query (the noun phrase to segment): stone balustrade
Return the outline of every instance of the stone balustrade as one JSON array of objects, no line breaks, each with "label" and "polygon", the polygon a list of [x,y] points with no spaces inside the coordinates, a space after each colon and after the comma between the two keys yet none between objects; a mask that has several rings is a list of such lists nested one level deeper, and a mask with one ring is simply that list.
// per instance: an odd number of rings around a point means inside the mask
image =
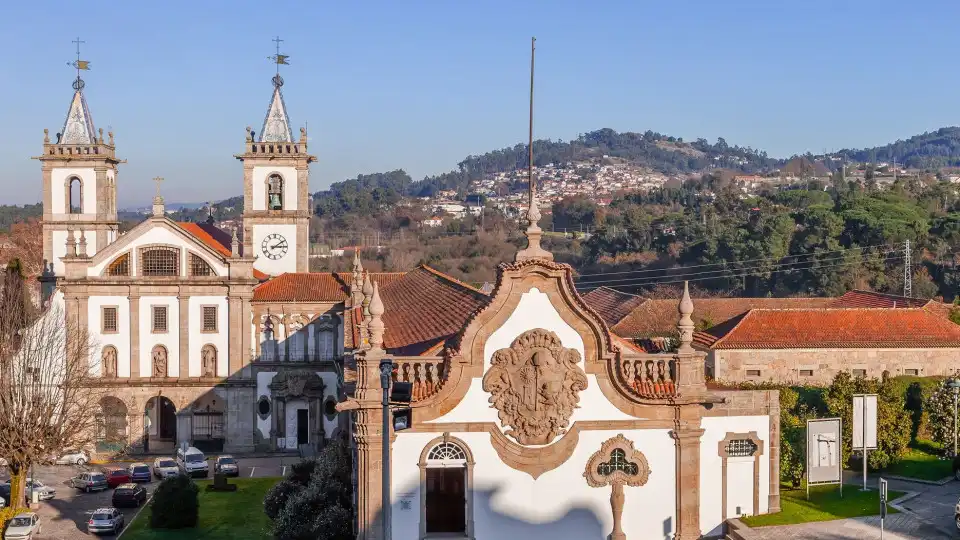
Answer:
[{"label": "stone balustrade", "polygon": [[641,397],[648,398],[669,398],[677,395],[677,361],[674,357],[648,358],[624,358],[619,361],[619,371],[623,384],[631,391]]},{"label": "stone balustrade", "polygon": [[429,398],[439,391],[446,376],[446,367],[443,359],[394,359],[393,381],[398,382],[407,382],[412,384],[412,401],[416,402]]},{"label": "stone balustrade", "polygon": [[83,156],[87,155],[108,157],[111,158],[115,157],[114,147],[109,145],[99,144],[45,144],[45,154],[50,157],[65,156]]}]

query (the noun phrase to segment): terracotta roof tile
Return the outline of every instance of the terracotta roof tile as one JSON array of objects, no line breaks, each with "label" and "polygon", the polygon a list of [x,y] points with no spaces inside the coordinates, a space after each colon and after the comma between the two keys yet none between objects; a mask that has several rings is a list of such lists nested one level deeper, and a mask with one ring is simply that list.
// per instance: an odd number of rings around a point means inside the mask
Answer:
[{"label": "terracotta roof tile", "polygon": [[[275,277],[255,288],[253,302],[341,302],[347,299],[352,278],[352,273],[286,273]],[[391,285],[403,277],[404,273],[370,273],[371,279],[377,282],[383,291]]]},{"label": "terracotta roof tile", "polygon": [[599,287],[588,292],[581,297],[609,326],[615,325],[646,300],[641,297],[624,293],[605,287]]},{"label": "terracotta roof tile", "polygon": [[923,307],[932,302],[931,300],[914,298],[862,290],[854,290],[846,293],[831,303],[829,307],[840,308],[914,308]]},{"label": "terracotta roof tile", "polygon": [[755,309],[736,319],[697,334],[697,343],[715,349],[843,348],[927,348],[960,347],[960,326],[924,309],[912,308],[894,309],[847,308],[840,309]]},{"label": "terracotta roof tile", "polygon": [[224,256],[228,257],[232,255],[231,245],[232,241],[231,235],[212,224],[205,223],[185,222],[177,222],[178,226],[212,249]]},{"label": "terracotta roof tile", "polygon": [[[694,306],[693,318],[698,327],[718,325],[752,309],[816,308],[827,307],[835,298],[702,298],[693,300]],[[610,330],[620,336],[636,339],[658,336],[673,336],[676,332],[679,319],[678,300],[646,300],[634,309],[616,324]]]},{"label": "terracotta roof tile", "polygon": [[472,314],[490,301],[490,297],[476,289],[429,267],[422,266],[404,275],[394,283],[381,289],[381,298],[384,304],[385,346],[390,353],[401,355],[419,355],[438,350],[436,346],[458,333]]}]

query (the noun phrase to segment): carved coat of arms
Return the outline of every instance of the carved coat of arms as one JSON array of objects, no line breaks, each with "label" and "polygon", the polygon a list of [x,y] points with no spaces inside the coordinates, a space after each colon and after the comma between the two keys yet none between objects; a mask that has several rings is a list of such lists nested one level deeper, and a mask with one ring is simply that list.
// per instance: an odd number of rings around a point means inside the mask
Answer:
[{"label": "carved coat of arms", "polygon": [[483,390],[491,394],[489,401],[499,412],[500,421],[510,428],[505,433],[524,445],[546,445],[565,432],[571,415],[579,401],[578,393],[587,387],[587,377],[579,365],[581,357],[578,351],[564,347],[556,333],[542,329],[532,329],[518,336],[509,347],[496,351],[491,359],[492,365],[483,378]]}]

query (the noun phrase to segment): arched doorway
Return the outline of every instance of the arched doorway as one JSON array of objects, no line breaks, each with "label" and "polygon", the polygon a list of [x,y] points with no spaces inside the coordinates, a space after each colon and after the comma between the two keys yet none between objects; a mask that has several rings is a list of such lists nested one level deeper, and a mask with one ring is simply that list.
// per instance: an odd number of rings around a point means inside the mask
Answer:
[{"label": "arched doorway", "polygon": [[98,453],[118,452],[126,446],[129,434],[128,429],[128,410],[126,404],[118,398],[111,396],[104,396],[99,403],[99,410],[96,417],[96,448]]},{"label": "arched doorway", "polygon": [[148,443],[145,451],[155,452],[169,449],[171,451],[176,448],[177,434],[177,424],[176,407],[170,399],[164,396],[155,396],[148,400],[145,407],[145,427],[144,431],[145,439]]}]

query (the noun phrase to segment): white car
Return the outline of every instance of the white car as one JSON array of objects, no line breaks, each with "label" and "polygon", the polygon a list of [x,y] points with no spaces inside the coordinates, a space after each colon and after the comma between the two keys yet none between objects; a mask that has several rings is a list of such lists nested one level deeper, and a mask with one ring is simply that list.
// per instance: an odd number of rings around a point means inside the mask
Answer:
[{"label": "white car", "polygon": [[[28,477],[25,482],[26,496],[28,499],[32,499],[34,490],[37,492],[39,500],[44,501],[50,500],[54,498],[56,494],[56,489],[46,485],[39,480],[36,480]],[[11,480],[7,479],[6,484],[10,484]]]},{"label": "white car", "polygon": [[75,465],[82,466],[90,462],[89,454],[82,450],[67,450],[53,460],[57,465]]},{"label": "white car", "polygon": [[153,462],[152,469],[154,476],[161,480],[165,478],[176,476],[181,472],[176,461],[172,458],[160,457]]},{"label": "white car", "polygon": [[39,522],[39,517],[36,513],[30,512],[25,512],[19,514],[11,520],[4,535],[4,540],[31,540],[41,534],[41,526]]}]

